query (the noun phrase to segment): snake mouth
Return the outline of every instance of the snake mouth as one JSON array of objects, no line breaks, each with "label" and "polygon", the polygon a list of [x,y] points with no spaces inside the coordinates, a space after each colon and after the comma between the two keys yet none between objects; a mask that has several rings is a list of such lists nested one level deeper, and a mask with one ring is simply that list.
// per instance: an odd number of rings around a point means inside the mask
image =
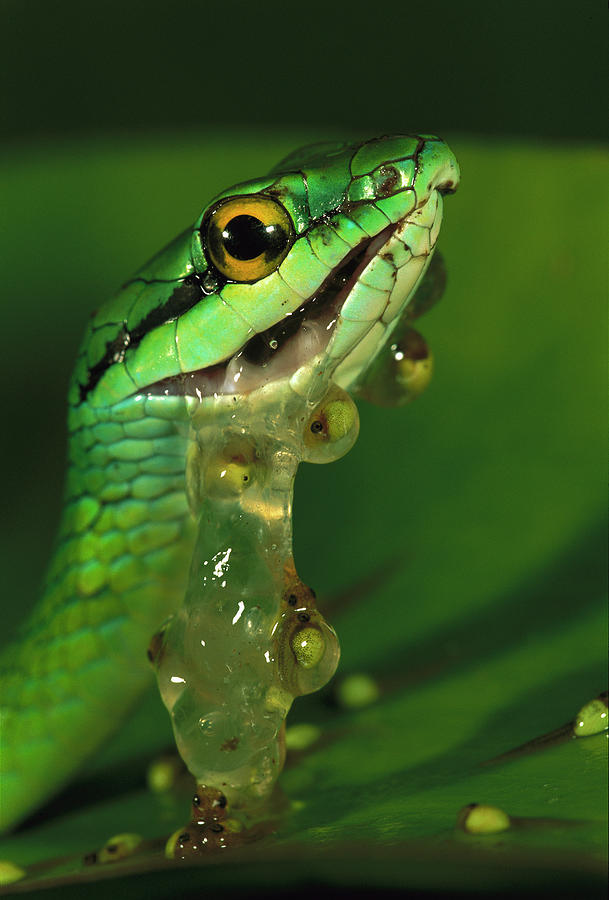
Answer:
[{"label": "snake mouth", "polygon": [[165,378],[147,387],[144,392],[148,395],[204,397],[225,394],[246,394],[273,382],[289,376],[325,350],[329,343],[344,304],[364,270],[390,238],[397,226],[393,222],[372,238],[364,239],[349,251],[338,265],[330,272],[315,293],[293,312],[287,314],[278,322],[264,331],[255,334],[235,354],[211,366]]}]

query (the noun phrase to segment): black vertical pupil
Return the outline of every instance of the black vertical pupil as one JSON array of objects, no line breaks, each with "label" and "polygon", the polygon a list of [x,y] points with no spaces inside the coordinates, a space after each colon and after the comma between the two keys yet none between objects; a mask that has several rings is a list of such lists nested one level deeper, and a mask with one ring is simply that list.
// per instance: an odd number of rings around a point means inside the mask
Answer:
[{"label": "black vertical pupil", "polygon": [[243,214],[234,217],[227,223],[222,232],[222,242],[227,253],[235,259],[240,260],[249,260],[254,259],[264,253],[269,260],[277,256],[284,248],[287,240],[287,236],[281,226],[274,224],[264,225],[262,221],[251,215]]}]

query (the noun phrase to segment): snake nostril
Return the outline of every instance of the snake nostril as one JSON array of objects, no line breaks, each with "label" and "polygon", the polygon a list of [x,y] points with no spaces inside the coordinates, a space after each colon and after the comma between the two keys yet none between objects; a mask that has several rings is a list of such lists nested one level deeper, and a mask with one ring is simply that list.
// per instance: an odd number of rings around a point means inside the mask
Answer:
[{"label": "snake nostril", "polygon": [[451,179],[437,186],[437,190],[442,196],[452,194],[456,192],[456,188],[452,179]]}]

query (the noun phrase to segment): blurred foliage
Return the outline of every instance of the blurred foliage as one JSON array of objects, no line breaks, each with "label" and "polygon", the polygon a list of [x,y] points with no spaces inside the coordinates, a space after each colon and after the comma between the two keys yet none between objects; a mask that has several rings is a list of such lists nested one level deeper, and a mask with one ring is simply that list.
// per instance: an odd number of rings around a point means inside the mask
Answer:
[{"label": "blurred foliage", "polygon": [[405,121],[422,132],[459,130],[480,134],[566,137],[583,140],[608,138],[605,62],[609,47],[605,5],[595,0],[513,0],[509,3],[490,3],[486,0],[407,0],[378,6],[362,0],[307,0],[306,4],[280,1],[213,3],[202,0],[107,0],[99,5],[72,0],[3,0],[0,9],[1,135],[8,140],[37,136],[197,127],[212,137],[216,128],[238,123],[243,126],[356,127],[387,133],[403,131]]},{"label": "blurred foliage", "polygon": [[[427,394],[406,410],[386,411],[362,404],[360,441],[346,459],[329,466],[303,466],[296,483],[295,544],[299,573],[316,588],[344,647],[339,677],[364,671],[380,684],[380,701],[360,710],[337,709],[329,695],[298,700],[289,721],[321,724],[324,738],[289,765],[280,782],[293,807],[274,840],[203,870],[157,873],[121,882],[122,896],[166,896],[198,886],[284,889],[301,881],[436,890],[575,890],[592,897],[602,884],[606,735],[576,740],[490,767],[479,764],[568,721],[605,685],[604,542],[605,435],[603,382],[605,343],[607,160],[593,147],[449,140],[463,167],[460,193],[448,199],[440,244],[450,272],[446,297],[420,325],[436,356],[436,375]],[[283,131],[241,137],[236,133],[141,141],[72,142],[4,153],[0,171],[11,242],[1,272],[7,300],[3,314],[5,379],[4,491],[9,510],[2,537],[6,633],[36,595],[59,505],[63,462],[63,396],[76,345],[87,316],[135,267],[188,223],[220,187],[263,171],[304,136]],[[79,784],[0,846],[0,856],[20,863],[93,850],[118,830],[165,835],[187,819],[184,800],[161,802],[141,788],[144,762],[165,745],[170,730],[160,703],[152,693],[124,734],[93,763]],[[475,838],[453,831],[457,810],[473,800],[497,805],[525,822],[495,837]],[[336,597],[350,588],[351,603]],[[369,578],[366,592],[352,589]]]}]

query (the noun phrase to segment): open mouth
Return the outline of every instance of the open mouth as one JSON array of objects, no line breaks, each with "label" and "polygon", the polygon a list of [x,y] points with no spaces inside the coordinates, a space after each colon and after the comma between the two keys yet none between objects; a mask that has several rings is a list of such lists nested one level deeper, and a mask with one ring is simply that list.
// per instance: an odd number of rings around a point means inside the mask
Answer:
[{"label": "open mouth", "polygon": [[397,226],[391,223],[375,236],[361,242],[349,252],[335,269],[331,271],[317,291],[296,310],[284,316],[278,323],[255,335],[235,354],[221,362],[205,368],[165,378],[145,388],[145,394],[169,396],[181,395],[202,397],[217,394],[246,394],[276,380],[289,376],[320,353],[327,347],[344,303],[366,267],[389,239]]}]

